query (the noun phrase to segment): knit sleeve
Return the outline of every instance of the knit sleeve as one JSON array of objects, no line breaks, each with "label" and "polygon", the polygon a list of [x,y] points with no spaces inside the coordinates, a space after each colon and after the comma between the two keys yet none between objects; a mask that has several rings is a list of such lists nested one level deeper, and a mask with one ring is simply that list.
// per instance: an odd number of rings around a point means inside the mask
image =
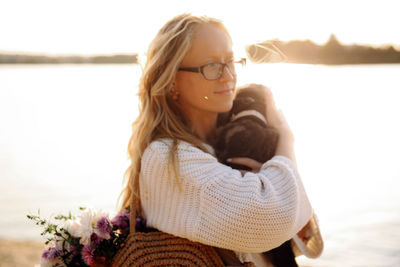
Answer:
[{"label": "knit sleeve", "polygon": [[189,144],[182,142],[178,145],[179,179],[173,177],[172,167],[168,165],[169,142],[155,141],[147,148],[142,158],[140,181],[141,197],[142,206],[149,225],[163,231],[195,241],[236,251],[253,253],[266,251],[278,246],[295,235],[307,222],[312,215],[312,210],[301,181],[294,164],[288,158],[277,156],[264,164],[258,174],[249,172],[242,176],[240,172],[218,162],[215,157]]}]

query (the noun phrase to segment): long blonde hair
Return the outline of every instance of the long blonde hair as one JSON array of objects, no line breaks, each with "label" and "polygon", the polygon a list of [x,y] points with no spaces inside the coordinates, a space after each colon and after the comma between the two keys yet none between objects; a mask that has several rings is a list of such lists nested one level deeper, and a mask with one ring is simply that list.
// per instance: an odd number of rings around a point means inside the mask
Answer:
[{"label": "long blonde hair", "polygon": [[169,155],[169,169],[172,165],[177,180],[178,175],[176,150],[179,140],[188,142],[206,152],[203,143],[190,129],[180,114],[177,102],[170,95],[170,91],[175,78],[176,73],[184,57],[191,47],[191,43],[192,37],[199,25],[210,24],[215,25],[221,28],[229,35],[225,27],[222,22],[214,18],[194,16],[189,14],[183,14],[175,17],[169,21],[161,28],[156,36],[150,44],[147,54],[147,60],[140,80],[138,96],[140,104],[139,109],[139,114],[133,125],[133,130],[128,147],[128,151],[131,163],[125,174],[124,180],[125,186],[121,193],[120,198],[122,197],[121,209],[128,208],[133,196],[140,198],[139,183],[139,177],[142,156],[147,146],[153,141],[157,139],[167,137],[173,140]]}]

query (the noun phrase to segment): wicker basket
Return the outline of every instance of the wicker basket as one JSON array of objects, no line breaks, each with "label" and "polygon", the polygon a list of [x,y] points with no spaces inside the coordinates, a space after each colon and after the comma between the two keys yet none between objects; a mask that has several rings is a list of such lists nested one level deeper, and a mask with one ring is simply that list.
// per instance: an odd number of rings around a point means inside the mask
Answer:
[{"label": "wicker basket", "polygon": [[[130,233],[123,248],[120,249],[113,259],[111,267],[156,266],[173,266],[192,267],[196,266],[215,267],[221,267],[225,266],[217,251],[213,247],[198,243],[163,232],[159,231],[141,232],[136,230],[135,224],[136,218],[138,213],[136,207],[140,207],[140,200],[135,198],[131,201],[130,220]],[[251,262],[239,266],[255,266]]]}]

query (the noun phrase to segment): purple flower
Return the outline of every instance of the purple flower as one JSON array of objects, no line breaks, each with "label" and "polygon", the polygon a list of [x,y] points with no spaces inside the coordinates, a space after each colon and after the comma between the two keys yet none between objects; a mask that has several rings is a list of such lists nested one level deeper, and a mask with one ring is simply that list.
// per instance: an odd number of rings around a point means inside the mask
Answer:
[{"label": "purple flower", "polygon": [[48,249],[43,252],[41,257],[47,260],[53,260],[60,256],[61,255],[61,251],[55,248],[50,248]]},{"label": "purple flower", "polygon": [[111,221],[112,225],[116,225],[115,226],[122,231],[128,231],[129,229],[129,220],[130,216],[128,211],[127,210],[123,210],[115,216]]},{"label": "purple flower", "polygon": [[141,217],[136,217],[135,224],[135,228],[137,231],[144,232],[146,229],[146,219]]},{"label": "purple flower", "polygon": [[94,264],[94,256],[95,248],[94,248],[89,245],[87,245],[83,247],[82,252],[82,257],[86,264],[90,266]]},{"label": "purple flower", "polygon": [[111,224],[109,220],[106,216],[102,216],[98,221],[97,224],[97,228],[101,236],[107,236],[112,230],[112,228]]}]

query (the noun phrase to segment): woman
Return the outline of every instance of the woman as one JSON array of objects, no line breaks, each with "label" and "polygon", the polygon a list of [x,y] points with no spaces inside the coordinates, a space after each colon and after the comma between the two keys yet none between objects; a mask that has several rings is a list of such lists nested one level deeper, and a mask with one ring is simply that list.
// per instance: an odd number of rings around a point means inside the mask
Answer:
[{"label": "woman", "polygon": [[249,166],[253,171],[244,174],[218,162],[214,156],[212,146],[218,113],[228,111],[232,105],[236,83],[236,74],[234,65],[243,63],[234,59],[231,39],[223,24],[215,19],[184,14],[174,18],[164,25],[151,43],[139,87],[140,112],[134,124],[133,133],[129,145],[131,164],[127,171],[127,183],[123,193],[122,209],[128,207],[132,196],[137,193],[140,197],[143,216],[147,219],[147,225],[165,232],[219,248],[222,256],[224,249],[235,252],[241,262],[253,262],[258,266],[268,266],[268,260],[259,253],[269,250],[292,238],[312,218],[312,209],[296,169],[293,148],[293,136],[282,114],[276,110],[271,93],[266,89],[268,122],[279,130],[280,137],[275,157],[263,164],[246,158],[235,158],[232,162]]}]

